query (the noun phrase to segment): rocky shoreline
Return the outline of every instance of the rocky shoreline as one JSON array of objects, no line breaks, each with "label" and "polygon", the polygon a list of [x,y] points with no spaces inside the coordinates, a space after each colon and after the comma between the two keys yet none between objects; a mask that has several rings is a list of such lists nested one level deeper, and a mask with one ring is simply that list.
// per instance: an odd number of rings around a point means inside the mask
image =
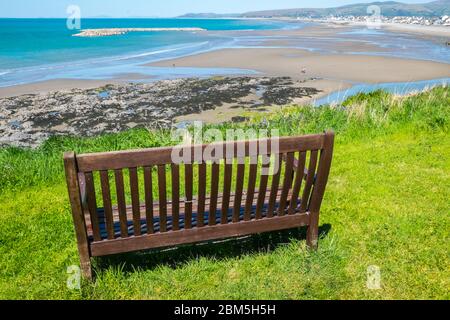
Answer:
[{"label": "rocky shoreline", "polygon": [[317,95],[321,91],[314,88],[303,86],[304,81],[297,81],[287,77],[217,77],[205,79],[192,78],[188,79],[167,80],[146,84],[120,84],[108,85],[100,88],[83,90],[79,89],[60,91],[43,94],[32,94],[0,99],[0,146],[36,147],[50,137],[56,135],[93,136],[105,133],[114,133],[137,127],[154,128],[170,128],[174,126],[174,119],[179,116],[198,113],[218,107],[226,104],[249,109],[270,105],[283,105],[291,103],[296,99]]}]

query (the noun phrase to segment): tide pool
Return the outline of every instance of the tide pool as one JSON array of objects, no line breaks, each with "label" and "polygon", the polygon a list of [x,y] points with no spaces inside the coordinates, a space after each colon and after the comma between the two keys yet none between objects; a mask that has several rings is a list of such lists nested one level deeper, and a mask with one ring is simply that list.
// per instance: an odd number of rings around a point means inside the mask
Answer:
[{"label": "tide pool", "polygon": [[315,101],[313,104],[317,106],[329,104],[338,104],[343,102],[351,96],[361,93],[369,93],[378,90],[383,90],[398,95],[405,95],[414,92],[418,92],[434,86],[445,85],[450,85],[450,78],[443,78],[441,79],[427,80],[423,81],[405,82],[382,83],[376,84],[355,84],[351,87],[347,89],[334,92],[333,93]]}]

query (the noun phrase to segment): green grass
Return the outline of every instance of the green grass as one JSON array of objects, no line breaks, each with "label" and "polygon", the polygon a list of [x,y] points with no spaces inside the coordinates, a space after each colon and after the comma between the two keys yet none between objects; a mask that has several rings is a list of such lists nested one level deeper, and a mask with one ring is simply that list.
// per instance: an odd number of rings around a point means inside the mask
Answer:
[{"label": "green grass", "polygon": [[[450,89],[441,87],[425,93],[399,98],[380,91],[351,98],[341,108],[290,107],[275,115],[257,114],[245,125],[222,125],[213,127],[223,130],[234,127],[277,128],[282,136],[317,132],[333,127],[337,134],[335,153],[330,178],[321,212],[321,238],[317,252],[307,251],[305,245],[305,229],[277,232],[214,244],[183,247],[167,251],[152,251],[95,259],[97,278],[94,283],[83,282],[81,290],[69,290],[66,286],[66,267],[79,263],[61,159],[63,150],[85,152],[171,145],[170,132],[138,130],[86,139],[74,138],[53,138],[36,150],[7,148],[0,151],[0,299],[209,299],[213,298],[260,299],[449,299],[450,275],[449,267],[450,193]],[[381,268],[381,290],[369,290],[366,286],[366,271],[371,264]]]}]

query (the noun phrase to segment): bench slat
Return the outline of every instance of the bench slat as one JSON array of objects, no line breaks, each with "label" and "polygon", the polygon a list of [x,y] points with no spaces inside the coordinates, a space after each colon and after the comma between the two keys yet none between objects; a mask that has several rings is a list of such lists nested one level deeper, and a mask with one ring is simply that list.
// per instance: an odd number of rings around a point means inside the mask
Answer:
[{"label": "bench slat", "polygon": [[221,208],[222,214],[221,224],[226,224],[228,223],[228,219],[227,217],[229,209],[230,197],[231,190],[232,176],[232,171],[233,169],[232,160],[225,160],[224,171],[224,187],[223,191],[222,210]]},{"label": "bench slat", "polygon": [[213,162],[211,166],[211,190],[210,199],[211,197],[209,212],[209,218],[208,225],[211,226],[216,224],[217,201],[218,193],[219,182],[220,164],[216,162]]},{"label": "bench slat", "polygon": [[144,184],[145,200],[145,204],[146,210],[145,210],[147,226],[147,232],[148,234],[152,234],[154,232],[153,227],[153,215],[154,217],[153,208],[153,186],[152,167],[144,167]]},{"label": "bench slat", "polygon": [[262,210],[265,202],[267,186],[268,183],[269,173],[268,171],[270,167],[270,157],[263,154],[262,158],[261,171],[260,180],[259,191],[256,209],[255,216],[256,219],[261,219],[262,217]]},{"label": "bench slat", "polygon": [[315,175],[317,163],[317,158],[318,154],[317,150],[314,150],[310,152],[310,157],[307,176],[300,207],[300,212],[306,212],[311,192],[312,187],[314,182]]},{"label": "bench slat", "polygon": [[185,194],[186,198],[185,205],[185,228],[188,229],[192,228],[192,212],[193,202],[192,204],[193,196],[193,169],[192,164],[186,164],[185,167]]},{"label": "bench slat", "polygon": [[137,168],[129,168],[130,188],[132,205],[133,217],[134,235],[141,235],[141,231],[140,220],[141,219],[140,214],[139,206],[140,202],[139,197],[139,192],[138,179]]},{"label": "bench slat", "polygon": [[292,186],[292,180],[294,156],[294,153],[288,153],[286,156],[285,174],[284,175],[283,187],[279,204],[278,213],[279,216],[283,216],[285,213],[286,205],[289,192]]},{"label": "bench slat", "polygon": [[167,206],[166,183],[166,174],[165,165],[158,165],[158,182],[159,198],[159,202],[160,224],[160,232],[166,232],[167,230]]},{"label": "bench slat", "polygon": [[304,179],[304,174],[306,158],[306,152],[300,152],[299,154],[299,158],[296,162],[296,171],[294,185],[291,200],[288,211],[288,214],[293,215],[297,206],[299,194],[300,192],[302,183]]},{"label": "bench slat", "polygon": [[171,167],[172,190],[172,204],[173,226],[173,230],[179,230],[179,210],[180,194],[179,179],[180,181],[179,172],[179,165],[175,164],[172,164]]},{"label": "bench slat", "polygon": [[103,203],[103,207],[105,211],[106,224],[107,228],[108,239],[113,239],[114,237],[114,223],[112,211],[112,207],[110,189],[110,185],[108,171],[100,171],[101,184],[102,192]]},{"label": "bench slat", "polygon": [[275,209],[276,199],[278,195],[279,187],[280,176],[281,174],[282,156],[280,155],[275,155],[274,171],[277,167],[278,169],[274,173],[272,177],[271,193],[270,193],[267,217],[273,217],[273,214]]},{"label": "bench slat", "polygon": [[256,183],[257,168],[258,168],[257,164],[258,158],[253,156],[250,160],[249,176],[247,192],[247,196],[245,206],[244,216],[244,220],[247,221],[251,220],[251,215],[253,204],[254,195]]},{"label": "bench slat", "polygon": [[236,185],[234,201],[233,214],[233,220],[232,220],[234,223],[239,222],[242,197],[245,169],[245,163],[243,159],[238,159],[237,170]]},{"label": "bench slat", "polygon": [[206,163],[200,163],[198,166],[198,219],[197,226],[199,227],[203,227],[204,225],[205,199],[206,195],[206,181],[207,171]]},{"label": "bench slat", "polygon": [[92,172],[86,172],[85,175],[86,186],[87,198],[88,209],[90,214],[91,225],[92,225],[94,241],[101,241],[101,236],[99,226],[99,222],[97,212],[97,207],[95,187],[94,180]]},{"label": "bench slat", "polygon": [[123,173],[121,169],[117,169],[116,171],[115,169],[115,180],[117,196],[119,214],[119,218],[121,229],[121,237],[128,237],[127,219],[126,210],[126,203],[124,189],[124,184]]}]

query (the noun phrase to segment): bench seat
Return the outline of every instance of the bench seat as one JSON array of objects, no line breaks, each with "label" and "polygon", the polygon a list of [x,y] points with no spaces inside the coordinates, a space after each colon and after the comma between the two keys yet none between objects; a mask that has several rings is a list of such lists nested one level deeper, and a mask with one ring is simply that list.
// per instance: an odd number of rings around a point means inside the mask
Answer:
[{"label": "bench seat", "polygon": [[[102,239],[107,239],[107,226],[105,213],[103,208],[98,208],[97,210],[99,221],[99,226]],[[154,206],[153,233],[160,233],[159,203],[155,201]],[[115,238],[119,238],[121,234],[120,224],[118,216],[118,210],[117,206],[113,206],[114,226],[114,234]],[[134,232],[132,210],[132,206],[127,206],[127,216],[128,236],[133,236]],[[144,203],[140,205],[141,216],[144,217],[140,220],[141,230],[141,234],[148,234],[147,221],[145,217],[145,205]],[[171,208],[171,202],[168,202],[167,224],[167,231],[173,231],[173,217],[170,210]],[[192,227],[197,227],[198,223],[198,216],[195,198],[192,204],[194,204],[191,222]],[[227,213],[227,223],[233,223],[233,215],[234,195],[231,195],[230,200],[230,208]],[[185,215],[183,214],[184,202],[180,202],[180,206],[179,225],[180,229],[184,229],[185,225]],[[93,235],[92,226],[90,221],[89,214],[86,214],[86,220],[89,238],[89,242],[93,242]],[[216,211],[216,224],[221,224],[222,218],[222,211],[219,209]],[[277,211],[279,207],[279,199],[282,190],[280,189],[278,194],[273,216],[277,216]],[[245,206],[241,206],[240,210],[239,221],[244,221]],[[262,218],[267,217],[268,201],[263,205]],[[251,214],[251,220],[255,220],[256,201],[254,201]],[[203,215],[203,221],[207,222],[209,218],[209,212],[207,209]],[[209,207],[210,199],[208,196],[205,200],[206,207]],[[222,196],[221,193],[218,197],[219,208],[221,203]],[[246,198],[246,194],[243,194],[242,203],[245,203]],[[269,190],[266,194],[266,200],[270,195]],[[301,201],[298,199],[297,208],[300,206]],[[255,195],[257,195],[259,191],[255,191]]]}]

